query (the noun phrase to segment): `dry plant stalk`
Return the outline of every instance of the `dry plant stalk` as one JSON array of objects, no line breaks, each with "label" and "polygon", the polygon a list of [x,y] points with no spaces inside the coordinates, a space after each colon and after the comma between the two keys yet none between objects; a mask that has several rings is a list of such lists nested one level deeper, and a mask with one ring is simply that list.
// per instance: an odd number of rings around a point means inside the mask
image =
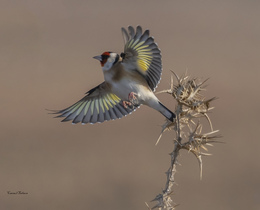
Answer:
[{"label": "dry plant stalk", "polygon": [[[156,144],[158,143],[163,133],[168,130],[174,130],[176,135],[173,140],[173,150],[170,154],[171,158],[171,165],[166,173],[167,179],[165,187],[162,192],[155,197],[152,201],[156,201],[158,203],[151,209],[168,210],[172,210],[176,207],[171,198],[172,189],[175,181],[174,177],[178,163],[178,156],[181,149],[189,150],[198,160],[200,169],[200,178],[202,178],[202,156],[206,156],[211,154],[202,152],[201,148],[207,152],[206,146],[212,146],[211,143],[220,142],[215,140],[221,136],[215,134],[219,131],[218,130],[214,130],[208,114],[214,107],[210,107],[211,102],[217,98],[214,97],[206,101],[201,92],[204,90],[206,80],[202,82],[195,78],[185,75],[180,77],[172,71],[177,80],[177,84],[173,84],[173,75],[171,78],[171,86],[169,90],[165,90],[157,93],[168,93],[175,99],[177,103],[175,111],[176,115],[176,119],[174,123],[167,121],[162,127],[162,131]],[[208,121],[211,132],[202,133],[202,118],[204,118]]]}]

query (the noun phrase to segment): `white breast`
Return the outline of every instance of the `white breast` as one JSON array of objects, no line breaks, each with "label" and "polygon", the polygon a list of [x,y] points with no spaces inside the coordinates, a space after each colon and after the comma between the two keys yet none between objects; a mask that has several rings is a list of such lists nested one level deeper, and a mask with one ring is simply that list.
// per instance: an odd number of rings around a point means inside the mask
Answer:
[{"label": "white breast", "polygon": [[114,93],[123,100],[128,100],[128,97],[129,93],[133,92],[138,93],[140,92],[140,85],[134,81],[127,78],[124,78],[119,81],[112,83],[112,89],[113,93]]},{"label": "white breast", "polygon": [[111,69],[110,71],[104,72],[105,81],[106,81],[111,85],[111,89],[113,93],[117,95],[121,100],[128,101],[129,99],[129,95],[132,91],[138,95],[138,100],[140,104],[145,104],[149,106],[150,103],[154,101],[158,102],[158,100],[154,94],[148,86],[148,85],[143,77],[138,73],[133,70],[131,71],[126,71],[124,67],[120,66],[118,67],[117,65],[117,69]]},{"label": "white breast", "polygon": [[138,100],[140,104],[144,104],[150,106],[150,103],[153,103],[155,100],[157,104],[157,99],[153,92],[145,86],[135,81],[126,79],[123,79],[118,82],[113,84],[112,86],[112,90],[117,96],[123,100],[124,100],[128,101],[129,93],[133,92],[137,94],[138,96]]}]

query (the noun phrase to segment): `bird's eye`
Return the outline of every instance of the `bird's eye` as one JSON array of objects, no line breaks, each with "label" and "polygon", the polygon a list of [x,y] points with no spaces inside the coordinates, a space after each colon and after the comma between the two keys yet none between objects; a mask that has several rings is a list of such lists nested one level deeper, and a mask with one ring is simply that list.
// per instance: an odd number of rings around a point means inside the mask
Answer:
[{"label": "bird's eye", "polygon": [[106,58],[107,60],[109,56],[107,55],[101,55],[102,57],[102,61],[106,60]]},{"label": "bird's eye", "polygon": [[121,57],[124,59],[126,55],[125,53],[121,53],[120,56]]}]

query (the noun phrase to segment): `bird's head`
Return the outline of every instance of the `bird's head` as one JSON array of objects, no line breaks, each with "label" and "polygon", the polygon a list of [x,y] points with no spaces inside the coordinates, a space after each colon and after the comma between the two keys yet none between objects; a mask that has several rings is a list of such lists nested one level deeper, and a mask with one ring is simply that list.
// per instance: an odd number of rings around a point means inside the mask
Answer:
[{"label": "bird's head", "polygon": [[117,53],[109,52],[104,52],[103,54],[93,57],[95,59],[99,60],[102,68],[105,71],[110,70],[112,66],[116,64],[119,60],[119,55]]}]

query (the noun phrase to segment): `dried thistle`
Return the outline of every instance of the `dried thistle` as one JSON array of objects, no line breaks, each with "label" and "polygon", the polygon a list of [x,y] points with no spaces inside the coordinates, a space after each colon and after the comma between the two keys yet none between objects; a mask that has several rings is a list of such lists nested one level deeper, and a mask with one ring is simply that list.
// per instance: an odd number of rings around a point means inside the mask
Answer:
[{"label": "dried thistle", "polygon": [[[172,192],[172,188],[175,181],[174,176],[176,171],[176,167],[178,163],[177,159],[181,149],[189,150],[198,160],[200,169],[200,178],[202,178],[202,156],[210,155],[207,151],[206,146],[212,146],[212,143],[219,142],[215,140],[221,136],[215,134],[219,131],[218,130],[214,130],[208,114],[214,107],[210,106],[211,102],[217,98],[215,97],[206,100],[202,93],[206,87],[205,83],[207,80],[200,82],[199,79],[184,75],[180,78],[176,73],[172,72],[177,80],[177,84],[174,84],[172,75],[170,89],[159,92],[160,93],[168,93],[175,99],[177,103],[175,111],[176,115],[176,120],[172,122],[167,121],[162,127],[162,131],[156,143],[158,143],[163,133],[168,130],[174,130],[176,135],[173,140],[173,150],[170,154],[171,158],[171,164],[166,173],[167,179],[165,187],[162,192],[155,197],[152,201],[156,201],[158,203],[151,209],[167,210],[171,210],[175,209],[176,205],[172,205],[172,200],[170,196]],[[205,118],[208,122],[210,127],[210,131],[206,133],[202,132],[203,125],[201,122]],[[201,151],[202,149],[206,151],[205,153]]]}]

